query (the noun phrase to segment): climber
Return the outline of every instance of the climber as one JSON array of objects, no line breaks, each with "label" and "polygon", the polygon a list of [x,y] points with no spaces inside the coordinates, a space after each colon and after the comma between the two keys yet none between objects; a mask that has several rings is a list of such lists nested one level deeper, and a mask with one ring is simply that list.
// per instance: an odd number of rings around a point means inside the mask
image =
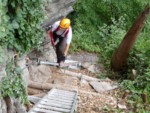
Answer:
[{"label": "climber", "polygon": [[50,30],[48,30],[48,34],[50,35],[51,42],[53,47],[55,48],[56,52],[57,60],[57,64],[58,62],[60,66],[62,66],[66,58],[69,48],[72,38],[72,29],[70,25],[71,22],[70,19],[66,18],[64,18],[61,20],[56,22],[52,25]]}]

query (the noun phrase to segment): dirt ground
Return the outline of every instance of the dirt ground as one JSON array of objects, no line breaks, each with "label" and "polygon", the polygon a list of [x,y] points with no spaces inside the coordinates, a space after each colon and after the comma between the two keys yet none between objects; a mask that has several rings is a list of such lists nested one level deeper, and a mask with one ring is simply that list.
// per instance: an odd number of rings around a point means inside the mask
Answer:
[{"label": "dirt ground", "polygon": [[[47,80],[46,82],[48,83],[60,85],[63,87],[70,87],[73,89],[78,91],[78,100],[77,109],[76,113],[108,113],[108,110],[111,109],[116,108],[117,106],[117,90],[113,90],[105,92],[97,93],[89,83],[85,80],[80,80],[79,78],[75,77],[60,73],[60,69],[56,67],[52,66],[49,66],[49,68],[51,71],[51,75]],[[78,54],[70,57],[70,59],[73,58],[73,60],[79,60],[74,58],[76,58],[80,57],[80,62],[88,62],[88,57],[86,61],[85,61],[84,56],[86,57],[89,55],[90,57],[89,59],[92,59],[90,62],[95,63],[97,62],[97,55],[96,57],[94,53],[93,55],[93,59],[92,58],[92,53],[90,56],[88,52],[88,55],[87,56],[84,52],[84,54]],[[89,76],[96,78],[96,74],[94,73],[89,72],[87,69],[81,69],[77,70],[68,70],[70,71],[83,74]],[[79,55],[81,56],[78,56]]]},{"label": "dirt ground", "polygon": [[[51,82],[52,79],[53,81],[53,83],[60,84],[68,84],[66,85],[74,87],[78,89],[78,102],[77,113],[105,113],[109,112],[104,110],[108,109],[115,108],[117,107],[117,100],[116,95],[117,97],[117,91],[114,91],[116,90],[106,92],[98,93],[91,87],[87,81],[82,81],[75,77],[68,76],[64,74],[61,74],[57,72],[58,70],[56,69],[53,73],[52,78],[48,81],[46,82]],[[80,73],[85,74],[89,73],[89,72],[85,70],[81,70]],[[97,76],[93,74],[94,75],[90,74],[93,76]]]}]

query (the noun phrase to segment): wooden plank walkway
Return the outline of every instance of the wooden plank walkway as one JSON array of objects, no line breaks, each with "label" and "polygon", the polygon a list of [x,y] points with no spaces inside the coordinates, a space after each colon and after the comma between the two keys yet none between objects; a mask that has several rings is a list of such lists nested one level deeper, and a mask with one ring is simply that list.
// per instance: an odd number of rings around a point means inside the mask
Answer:
[{"label": "wooden plank walkway", "polygon": [[54,88],[48,92],[48,94],[41,99],[28,113],[74,113],[75,110],[77,106],[77,91],[71,91],[59,89]]}]

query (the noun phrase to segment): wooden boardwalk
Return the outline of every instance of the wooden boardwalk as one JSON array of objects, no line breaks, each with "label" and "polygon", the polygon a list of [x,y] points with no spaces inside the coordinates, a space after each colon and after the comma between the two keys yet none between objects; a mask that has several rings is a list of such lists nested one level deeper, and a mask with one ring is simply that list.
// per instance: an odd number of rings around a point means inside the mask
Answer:
[{"label": "wooden boardwalk", "polygon": [[74,112],[77,107],[77,91],[71,91],[59,89],[54,88],[48,92],[48,94],[41,99],[28,113],[74,113]]}]

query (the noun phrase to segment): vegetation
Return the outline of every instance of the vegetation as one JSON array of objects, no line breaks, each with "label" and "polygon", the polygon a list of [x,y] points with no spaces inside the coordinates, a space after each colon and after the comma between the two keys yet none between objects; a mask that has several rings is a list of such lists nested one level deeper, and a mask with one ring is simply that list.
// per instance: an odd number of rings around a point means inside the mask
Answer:
[{"label": "vegetation", "polygon": [[7,65],[6,69],[7,75],[8,76],[4,77],[0,83],[0,87],[2,92],[2,96],[5,97],[9,96],[12,97],[19,99],[21,103],[28,104],[29,102],[27,98],[27,87],[22,78],[22,69],[19,68],[21,67],[16,66],[14,61],[13,63],[11,62],[10,61]]},{"label": "vegetation", "polygon": [[[68,17],[71,17],[73,21],[72,25],[73,25],[74,34],[71,52],[74,52],[84,50],[91,52],[96,52],[100,54],[100,62],[104,63],[107,68],[110,68],[110,63],[112,55],[114,51],[119,45],[125,35],[137,17],[144,9],[144,7],[150,2],[147,0],[142,0],[144,1],[136,0],[129,1],[129,0],[124,1],[116,0],[112,1],[108,0],[78,0],[74,7],[75,11]],[[150,106],[147,104],[150,103],[150,58],[150,45],[149,47],[150,40],[149,36],[150,24],[150,16],[145,24],[144,30],[141,33],[132,49],[129,54],[129,58],[125,70],[120,74],[122,90],[124,91],[128,89],[131,93],[128,99],[128,102],[129,111],[136,112],[148,112]],[[136,74],[134,78],[132,78],[132,69],[136,70]],[[145,103],[141,97],[144,94],[146,97],[146,101]],[[114,74],[112,74],[108,77],[114,78]],[[129,106],[133,106],[135,108],[129,107]]]},{"label": "vegetation", "polygon": [[43,34],[41,28],[40,29],[40,24],[42,21],[44,14],[42,8],[43,10],[43,1],[39,0],[4,0],[0,0],[0,23],[1,24],[0,29],[0,45],[3,46],[7,46],[14,49],[14,48],[19,52],[26,52],[35,47],[39,47],[40,43],[42,42],[42,38]]},{"label": "vegetation", "polygon": [[[29,51],[33,48],[40,48],[40,44],[42,43],[43,35],[42,29],[40,28],[40,24],[41,24],[44,18],[44,12],[43,8],[44,4],[43,5],[44,0],[0,0],[0,50],[0,62],[3,62],[4,53],[3,50],[5,48],[16,50],[17,53],[24,53]],[[18,98],[24,103],[27,103],[26,90],[25,86],[21,77],[21,71],[17,66],[11,65],[14,63],[10,62],[7,67],[7,75],[3,80],[1,83],[2,96],[4,97],[9,96],[13,97]]]}]

